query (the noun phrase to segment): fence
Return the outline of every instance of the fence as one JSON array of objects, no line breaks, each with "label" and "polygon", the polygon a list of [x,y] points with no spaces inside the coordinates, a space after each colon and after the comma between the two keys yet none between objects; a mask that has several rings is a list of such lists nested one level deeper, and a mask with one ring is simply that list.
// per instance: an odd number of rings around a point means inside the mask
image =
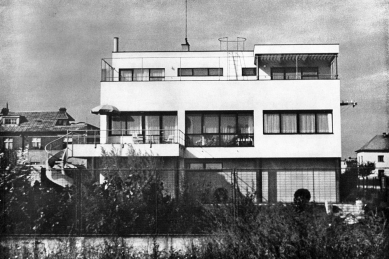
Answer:
[{"label": "fence", "polygon": [[[96,170],[78,169],[67,169],[66,174],[74,179],[75,184],[71,187],[62,188],[49,181],[46,177],[43,169],[40,183],[31,183],[28,178],[29,169],[8,171],[1,171],[1,223],[0,233],[4,235],[17,234],[41,235],[46,234],[83,236],[90,235],[108,235],[173,234],[204,234],[211,228],[216,216],[221,217],[230,215],[239,216],[240,208],[249,202],[256,204],[279,202],[293,202],[295,190],[303,188],[310,191],[312,202],[320,203],[325,201],[336,202],[338,194],[338,172],[332,168],[298,169],[216,169],[200,170],[178,169],[141,169],[136,167],[130,168]],[[362,182],[358,179],[354,187],[359,188]],[[215,209],[223,207],[223,214]],[[379,190],[387,193],[387,187]],[[342,175],[340,186],[344,186]],[[103,174],[105,181],[100,181]]]}]

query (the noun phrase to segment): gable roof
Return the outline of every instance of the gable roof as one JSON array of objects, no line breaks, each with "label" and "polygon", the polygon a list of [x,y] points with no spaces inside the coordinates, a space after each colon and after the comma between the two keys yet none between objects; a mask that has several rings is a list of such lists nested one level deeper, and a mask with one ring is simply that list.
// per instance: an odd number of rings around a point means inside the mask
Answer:
[{"label": "gable roof", "polygon": [[25,132],[65,132],[68,130],[76,130],[99,129],[92,125],[85,123],[79,123],[67,125],[57,125],[58,120],[74,121],[74,118],[66,112],[66,109],[62,108],[58,111],[48,112],[8,112],[6,116],[17,116],[20,118],[19,125],[8,125],[2,124],[2,121],[0,119],[0,132],[14,133]]},{"label": "gable roof", "polygon": [[389,135],[385,134],[380,134],[382,135],[377,135],[368,142],[366,144],[356,151],[357,152],[361,152],[365,151],[369,152],[376,151],[384,151],[389,152]]}]

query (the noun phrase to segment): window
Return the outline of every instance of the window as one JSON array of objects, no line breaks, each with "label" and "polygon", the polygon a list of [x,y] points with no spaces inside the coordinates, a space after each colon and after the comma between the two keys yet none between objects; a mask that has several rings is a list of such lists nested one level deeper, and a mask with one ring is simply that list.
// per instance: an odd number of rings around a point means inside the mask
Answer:
[{"label": "window", "polygon": [[41,149],[41,138],[32,138],[32,149]]},{"label": "window", "polygon": [[6,149],[13,149],[13,138],[5,138],[4,143],[5,150]]},{"label": "window", "polygon": [[378,158],[378,162],[384,162],[384,156],[383,155],[379,155]]},{"label": "window", "polygon": [[242,76],[256,76],[256,69],[255,67],[253,68],[242,68]]},{"label": "window", "polygon": [[149,80],[152,81],[163,81],[165,78],[165,69],[150,69],[149,76]]},{"label": "window", "polygon": [[65,126],[70,124],[68,120],[64,119],[59,119],[58,121],[57,119],[56,126]]},{"label": "window", "polygon": [[131,69],[120,69],[119,72],[119,81],[133,81],[133,70]]},{"label": "window", "polygon": [[130,136],[135,137],[138,143],[175,143],[178,141],[177,122],[177,116],[176,112],[164,112],[160,113],[146,112],[140,112],[138,113],[123,113],[119,115],[110,116],[109,122],[110,136]]},{"label": "window", "polygon": [[216,112],[186,112],[186,145],[193,147],[197,146],[220,147],[243,146],[253,146],[254,131],[253,112],[251,111],[226,111],[220,112],[214,111]]},{"label": "window", "polygon": [[333,132],[332,125],[332,111],[264,111],[264,134],[320,134],[331,133]]},{"label": "window", "polygon": [[217,169],[221,169],[223,168],[222,163],[189,163],[189,169],[196,170],[209,169],[213,170]]},{"label": "window", "polygon": [[178,76],[223,76],[223,68],[178,68]]},{"label": "window", "polygon": [[163,81],[165,78],[165,69],[161,68],[135,68],[133,69],[119,69],[119,81]]},{"label": "window", "polygon": [[296,67],[274,67],[272,68],[271,69],[271,79],[274,80],[307,80],[318,79],[318,68],[316,67],[298,67],[296,72]]},{"label": "window", "polygon": [[4,118],[4,124],[9,125],[17,125],[17,118]]}]

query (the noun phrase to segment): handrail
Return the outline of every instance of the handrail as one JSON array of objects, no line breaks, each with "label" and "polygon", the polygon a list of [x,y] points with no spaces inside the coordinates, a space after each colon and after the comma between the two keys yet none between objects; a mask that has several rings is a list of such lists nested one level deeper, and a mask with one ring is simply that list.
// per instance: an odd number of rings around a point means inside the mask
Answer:
[{"label": "handrail", "polygon": [[[61,139],[63,139],[71,134],[73,134],[73,132],[68,132],[67,134],[56,139],[52,141],[45,145],[45,151],[48,155],[48,158],[50,158],[50,156],[54,156],[51,153],[51,149],[49,153],[48,148],[48,146],[57,141]],[[66,149],[68,148],[67,146]]]}]

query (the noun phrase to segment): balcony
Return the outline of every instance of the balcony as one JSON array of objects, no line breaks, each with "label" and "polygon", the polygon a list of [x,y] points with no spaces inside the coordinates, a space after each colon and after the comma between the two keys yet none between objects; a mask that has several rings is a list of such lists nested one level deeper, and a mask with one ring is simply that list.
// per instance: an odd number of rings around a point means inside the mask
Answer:
[{"label": "balcony", "polygon": [[102,153],[102,148],[107,151],[113,150],[120,156],[127,156],[128,152],[131,147],[136,151],[142,154],[147,154],[157,156],[181,156],[185,142],[185,137],[183,132],[179,130],[169,130],[160,129],[156,130],[126,130],[88,131],[82,135],[77,134],[77,132],[73,132],[72,139],[72,143],[67,144],[71,152],[71,156],[78,157],[101,157]]}]

